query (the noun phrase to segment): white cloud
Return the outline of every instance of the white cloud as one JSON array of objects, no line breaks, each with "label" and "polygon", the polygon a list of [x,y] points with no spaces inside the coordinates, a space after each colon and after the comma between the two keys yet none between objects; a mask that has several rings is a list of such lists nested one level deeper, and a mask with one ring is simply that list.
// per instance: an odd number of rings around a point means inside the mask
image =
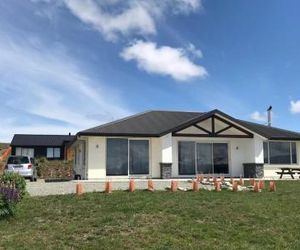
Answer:
[{"label": "white cloud", "polygon": [[290,111],[293,115],[294,114],[300,113],[300,100],[295,101],[291,100],[293,101],[290,101]]},{"label": "white cloud", "polygon": [[256,112],[253,112],[250,116],[251,119],[258,122],[262,122],[266,123],[267,121],[267,113],[261,113],[258,111],[254,111]]},{"label": "white cloud", "polygon": [[[75,132],[84,129],[127,115],[132,112],[127,110],[114,89],[107,89],[103,84],[92,78],[82,70],[80,63],[65,53],[63,49],[53,48],[49,46],[45,47],[34,39],[13,40],[0,31],[0,79],[1,83],[0,96],[2,100],[0,109],[1,113],[1,121],[0,140],[9,140],[14,133],[20,133],[27,132],[34,133],[41,132],[46,133]],[[91,116],[95,111],[99,113],[98,117],[102,117],[102,119],[96,119]],[[39,123],[37,117],[44,121]]]},{"label": "white cloud", "polygon": [[203,56],[202,51],[196,48],[194,44],[190,43],[189,43],[186,49],[187,51],[188,52],[192,55],[197,58],[202,58]]},{"label": "white cloud", "polygon": [[185,51],[180,48],[174,48],[167,46],[157,47],[156,43],[151,42],[147,42],[139,40],[134,42],[133,44],[127,47],[121,52],[121,56],[124,60],[129,61],[133,60],[136,61],[139,68],[144,70],[149,73],[152,73],[170,76],[176,80],[181,81],[185,81],[197,77],[203,78],[207,76],[207,72],[205,68],[194,63],[187,57]]},{"label": "white cloud", "polygon": [[96,29],[102,33],[107,39],[112,40],[116,39],[117,34],[120,33],[126,35],[133,31],[142,34],[155,34],[156,31],[154,21],[148,11],[141,5],[137,3],[132,2],[129,7],[125,9],[121,12],[116,14],[109,13],[102,10],[101,5],[97,5],[96,1],[90,0],[83,1],[81,0],[65,0],[66,5],[74,15],[78,17],[81,21],[85,23],[90,24]]},{"label": "white cloud", "polygon": [[171,12],[175,14],[186,14],[198,10],[201,6],[201,0],[151,0],[153,1],[143,0],[138,1],[134,0],[126,0],[128,1],[116,0],[112,1],[106,0],[99,1],[91,0],[64,0],[66,6],[73,14],[83,22],[90,25],[103,34],[106,39],[111,40],[115,40],[120,34],[125,35],[136,33],[142,35],[150,35],[156,33],[156,20],[158,17],[165,16],[165,13]]}]

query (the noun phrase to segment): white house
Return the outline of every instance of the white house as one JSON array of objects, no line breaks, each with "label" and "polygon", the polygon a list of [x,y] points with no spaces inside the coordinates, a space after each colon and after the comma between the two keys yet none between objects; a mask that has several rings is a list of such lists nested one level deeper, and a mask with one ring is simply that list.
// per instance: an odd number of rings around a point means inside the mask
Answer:
[{"label": "white house", "polygon": [[213,174],[229,176],[237,176],[244,175],[244,163],[250,163],[255,166],[263,167],[264,177],[276,176],[275,170],[280,167],[294,165],[299,168],[300,150],[300,133],[285,130],[236,119],[218,110],[202,113],[194,112],[160,111],[149,111],[86,130],[79,132],[73,145],[75,149],[75,157],[74,168],[77,175],[84,179],[122,178],[135,177],[146,178],[144,177],[161,178],[161,166],[171,166],[171,178],[191,177],[197,174]]}]

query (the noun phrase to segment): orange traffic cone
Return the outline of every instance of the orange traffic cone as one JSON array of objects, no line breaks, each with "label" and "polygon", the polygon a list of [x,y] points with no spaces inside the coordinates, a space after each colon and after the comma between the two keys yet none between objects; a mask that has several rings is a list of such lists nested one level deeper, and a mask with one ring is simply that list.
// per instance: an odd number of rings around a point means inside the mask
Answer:
[{"label": "orange traffic cone", "polygon": [[259,187],[258,182],[254,182],[254,192],[259,192]]},{"label": "orange traffic cone", "polygon": [[233,192],[237,192],[238,190],[238,186],[236,181],[233,181],[232,186],[232,190]]},{"label": "orange traffic cone", "polygon": [[275,192],[276,190],[276,185],[275,181],[270,181],[270,188],[269,186],[270,192]]},{"label": "orange traffic cone", "polygon": [[76,194],[79,195],[83,194],[84,193],[83,186],[81,183],[77,183],[76,186]]},{"label": "orange traffic cone", "polygon": [[177,191],[177,181],[172,180],[171,183],[171,191],[173,192]]},{"label": "orange traffic cone", "polygon": [[197,180],[193,180],[192,185],[192,190],[196,192],[197,191],[199,190],[199,184]]},{"label": "orange traffic cone", "polygon": [[240,176],[239,185],[243,186],[244,184],[244,178],[243,180],[242,176]]},{"label": "orange traffic cone", "polygon": [[154,191],[154,187],[152,179],[148,179],[148,191],[153,192]]},{"label": "orange traffic cone", "polygon": [[265,184],[263,180],[259,180],[258,187],[259,185],[259,189],[264,189],[265,188]]},{"label": "orange traffic cone", "polygon": [[254,186],[255,182],[255,180],[254,179],[250,179],[249,181],[251,186]]},{"label": "orange traffic cone", "polygon": [[214,184],[215,186],[215,190],[216,192],[220,192],[221,190],[221,183],[218,181],[217,180]]},{"label": "orange traffic cone", "polygon": [[105,193],[110,193],[108,194],[112,193],[112,182],[111,181],[107,181],[105,184]]},{"label": "orange traffic cone", "polygon": [[134,192],[135,190],[135,183],[133,178],[131,178],[129,182],[129,192]]}]

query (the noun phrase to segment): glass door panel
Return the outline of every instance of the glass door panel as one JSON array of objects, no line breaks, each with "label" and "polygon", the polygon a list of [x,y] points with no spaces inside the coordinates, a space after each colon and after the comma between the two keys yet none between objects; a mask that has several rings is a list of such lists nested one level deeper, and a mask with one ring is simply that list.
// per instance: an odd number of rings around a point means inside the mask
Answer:
[{"label": "glass door panel", "polygon": [[178,146],[179,174],[182,175],[194,175],[195,173],[195,143],[193,142],[179,142]]},{"label": "glass door panel", "polygon": [[213,173],[213,168],[212,149],[212,144],[210,143],[197,143],[196,147],[197,159],[197,173],[200,174],[208,174]]},{"label": "glass door panel", "polygon": [[229,173],[228,162],[228,144],[224,143],[214,143],[213,146],[213,157],[214,169],[214,173],[221,173],[225,174]]}]

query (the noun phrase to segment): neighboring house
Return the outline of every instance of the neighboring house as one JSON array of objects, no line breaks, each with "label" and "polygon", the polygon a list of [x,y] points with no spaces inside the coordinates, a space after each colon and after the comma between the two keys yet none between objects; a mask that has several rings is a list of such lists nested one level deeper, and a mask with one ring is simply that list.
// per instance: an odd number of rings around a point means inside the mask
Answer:
[{"label": "neighboring house", "polygon": [[21,155],[28,156],[36,158],[45,157],[50,160],[54,159],[59,160],[69,159],[69,153],[67,149],[67,145],[73,140],[75,139],[75,136],[70,135],[46,135],[24,134],[15,134],[13,138],[11,143],[12,151],[12,155]]},{"label": "neighboring house", "polygon": [[144,177],[161,178],[160,167],[161,163],[170,163],[172,167],[172,177],[191,177],[199,173],[208,174],[223,174],[227,176],[238,176],[243,175],[243,163],[264,164],[264,176],[274,176],[278,167],[294,165],[299,167],[300,151],[300,133],[285,130],[236,119],[218,110],[214,110],[206,113],[192,112],[162,111],[151,111],[139,114],[86,130],[79,132],[72,146],[75,150],[74,171],[84,179],[94,179],[118,177]]}]

